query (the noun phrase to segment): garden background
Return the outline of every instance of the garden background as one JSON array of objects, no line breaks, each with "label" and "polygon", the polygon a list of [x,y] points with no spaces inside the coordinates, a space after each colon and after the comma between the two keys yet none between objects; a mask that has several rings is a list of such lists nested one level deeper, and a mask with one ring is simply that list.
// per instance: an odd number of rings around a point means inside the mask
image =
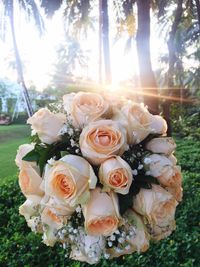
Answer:
[{"label": "garden background", "polygon": [[[200,76],[200,4],[199,0],[153,1],[148,0],[126,1],[81,1],[20,1],[5,0],[0,3],[0,20],[2,40],[0,44],[2,53],[0,57],[0,123],[5,125],[0,125],[0,266],[21,267],[46,266],[51,267],[73,266],[87,266],[87,264],[75,262],[65,257],[63,248],[58,245],[52,248],[48,247],[41,242],[41,236],[32,233],[26,224],[25,220],[18,212],[19,207],[25,200],[18,185],[17,168],[14,161],[17,149],[20,144],[29,142],[30,128],[26,123],[29,114],[45,106],[51,106],[53,102],[59,103],[63,94],[73,91],[94,89],[103,86],[112,92],[135,95],[139,101],[144,101],[154,113],[161,113],[167,121],[169,126],[169,133],[174,137],[177,144],[176,156],[183,173],[183,200],[177,208],[176,217],[177,229],[166,239],[151,245],[147,253],[129,255],[110,261],[102,261],[95,266],[172,267],[200,267],[200,244],[199,240],[200,216]],[[52,33],[53,39],[47,39],[46,43],[41,44],[35,49],[37,42],[33,28],[34,20],[41,34],[46,23],[46,31]],[[46,54],[47,47],[57,39],[56,46],[51,70],[48,77],[43,71],[49,63],[50,54]],[[62,42],[56,32],[63,25]],[[27,15],[30,21],[30,36],[26,28]],[[52,16],[57,9],[55,16],[62,18],[60,25]],[[115,43],[123,40],[123,44],[115,51]],[[33,63],[33,58],[37,55],[37,61]],[[97,52],[92,50],[96,44]],[[52,17],[48,20],[45,13]],[[154,47],[150,49],[150,40]],[[125,55],[127,59],[120,61]],[[157,29],[155,34],[154,30],[155,24]],[[160,47],[156,46],[162,40]],[[32,59],[26,55],[33,55]],[[156,56],[152,64],[151,59]],[[119,91],[112,91],[118,87]]]}]

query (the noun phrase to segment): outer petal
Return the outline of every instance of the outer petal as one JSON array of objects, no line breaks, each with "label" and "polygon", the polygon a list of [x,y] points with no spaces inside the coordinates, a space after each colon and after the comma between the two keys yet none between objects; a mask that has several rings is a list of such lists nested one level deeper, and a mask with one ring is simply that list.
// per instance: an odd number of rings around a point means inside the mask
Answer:
[{"label": "outer petal", "polygon": [[[21,160],[23,159],[22,158],[28,153],[32,150],[34,149],[34,145],[32,144],[24,144],[19,146],[15,160],[16,165],[20,168],[21,168],[23,163],[28,163],[26,162]],[[34,165],[33,166],[37,164],[34,162],[28,162],[30,164]]]}]

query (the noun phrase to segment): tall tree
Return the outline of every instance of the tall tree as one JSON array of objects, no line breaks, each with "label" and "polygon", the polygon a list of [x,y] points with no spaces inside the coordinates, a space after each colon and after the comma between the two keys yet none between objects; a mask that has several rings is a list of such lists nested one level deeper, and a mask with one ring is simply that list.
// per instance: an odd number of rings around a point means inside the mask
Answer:
[{"label": "tall tree", "polygon": [[144,97],[145,103],[149,108],[149,109],[152,113],[157,114],[158,112],[158,91],[156,82],[154,74],[152,69],[150,49],[150,7],[151,1],[149,0],[137,0],[136,3],[137,3],[138,21],[138,26],[136,39],[137,41],[137,49],[139,65],[140,81],[142,88],[144,92]]},{"label": "tall tree", "polygon": [[110,54],[109,35],[109,25],[108,6],[108,1],[106,0],[99,0],[101,3],[101,8],[102,18],[100,22],[101,23],[102,21],[102,35],[103,49],[104,61],[105,79],[106,84],[110,84],[112,79],[111,76],[111,71]]},{"label": "tall tree", "polygon": [[[135,34],[135,29],[134,6],[136,3],[137,7],[137,20],[138,24],[136,38],[136,42],[138,58],[139,66],[139,75],[141,87],[144,95],[144,100],[145,104],[149,107],[149,109],[152,113],[157,114],[158,112],[158,93],[157,86],[154,74],[152,69],[150,47],[150,23],[151,21],[150,16],[150,12],[152,1],[150,0],[125,0],[123,1],[115,0],[114,5],[116,6],[117,14],[118,15],[116,18],[117,22],[122,22],[122,28],[120,24],[120,30],[124,28],[123,26],[125,25],[125,28],[129,34],[129,38],[127,44],[130,45],[132,36]],[[118,17],[121,17],[120,20]]]},{"label": "tall tree", "polygon": [[[27,88],[25,82],[24,78],[23,71],[22,63],[16,38],[15,24],[14,17],[14,1],[12,0],[3,0],[4,14],[5,17],[3,19],[8,16],[11,30],[13,46],[15,55],[16,64],[17,68],[18,82],[21,86],[26,106],[28,115],[29,117],[33,115],[33,111],[30,100]],[[38,27],[40,31],[40,33],[43,29],[43,22],[39,13],[36,3],[32,0],[31,1],[27,0],[18,0],[18,4],[24,9],[29,16],[30,18],[31,14],[33,16]]]},{"label": "tall tree", "polygon": [[[166,89],[165,93],[168,97],[172,95],[172,90],[174,86],[175,66],[175,64],[177,60],[175,40],[176,39],[176,35],[179,25],[181,21],[183,10],[183,0],[178,0],[176,10],[175,8],[175,13],[173,22],[171,27],[171,31],[169,33],[169,38],[167,43],[168,47],[168,52],[169,56],[168,61],[168,79],[167,86],[168,84],[168,89]],[[163,104],[163,114],[165,119],[166,119],[168,126],[168,128],[167,132],[168,136],[171,136],[172,132],[170,118],[170,110],[171,100],[166,99]]]}]

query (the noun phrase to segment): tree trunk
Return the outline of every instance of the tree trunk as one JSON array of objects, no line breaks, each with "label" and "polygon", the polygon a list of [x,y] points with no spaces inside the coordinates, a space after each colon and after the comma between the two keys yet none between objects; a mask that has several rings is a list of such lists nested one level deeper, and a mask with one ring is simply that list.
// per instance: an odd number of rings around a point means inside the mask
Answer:
[{"label": "tree trunk", "polygon": [[102,15],[102,31],[103,49],[104,58],[105,80],[106,84],[110,84],[112,80],[111,73],[110,55],[109,38],[109,27],[108,10],[108,4],[107,0],[100,0],[102,5],[101,7]]},{"label": "tree trunk", "polygon": [[16,64],[17,66],[18,82],[21,86],[23,91],[22,91],[26,106],[28,115],[30,117],[33,115],[33,111],[30,100],[27,88],[24,81],[22,65],[18,48],[15,33],[14,22],[13,1],[11,0],[9,2],[9,17],[11,29],[13,44],[15,54]]},{"label": "tree trunk", "polygon": [[196,4],[197,12],[198,19],[199,29],[199,33],[200,31],[200,1],[199,0],[195,0]]},{"label": "tree trunk", "polygon": [[[168,78],[168,90],[166,90],[167,97],[168,96],[172,96],[172,92],[174,85],[174,73],[175,69],[174,69],[176,61],[177,61],[176,55],[175,42],[176,33],[182,16],[183,10],[182,6],[183,2],[183,0],[178,0],[177,5],[177,7],[173,24],[171,30],[169,34],[168,47],[169,59]],[[163,104],[163,114],[168,124],[168,130],[167,132],[168,136],[171,136],[172,132],[171,124],[170,119],[170,109],[171,101],[169,100],[165,100],[165,101]]]},{"label": "tree trunk", "polygon": [[102,0],[99,0],[99,83],[101,86],[102,82]]},{"label": "tree trunk", "polygon": [[144,102],[148,107],[151,113],[158,114],[158,91],[156,82],[154,74],[152,68],[150,52],[150,0],[137,0],[138,27],[137,32],[136,40],[138,57],[139,65],[140,83],[143,90],[144,96]]}]

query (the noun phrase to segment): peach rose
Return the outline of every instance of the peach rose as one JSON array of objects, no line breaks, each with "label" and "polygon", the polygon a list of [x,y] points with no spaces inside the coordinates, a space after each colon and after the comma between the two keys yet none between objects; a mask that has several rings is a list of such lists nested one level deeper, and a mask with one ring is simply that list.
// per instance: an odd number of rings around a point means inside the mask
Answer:
[{"label": "peach rose", "polygon": [[150,151],[154,153],[160,153],[164,154],[169,155],[175,150],[176,146],[176,145],[173,138],[169,137],[163,137],[159,138],[154,138],[146,144],[146,148]]},{"label": "peach rose", "polygon": [[119,113],[119,118],[117,118],[121,121],[122,119],[126,126],[128,134],[128,143],[133,144],[137,144],[139,143],[147,137],[150,133],[151,132],[149,127],[151,115],[148,111],[144,105],[131,102],[122,107],[121,112],[121,116]]},{"label": "peach rose", "polygon": [[100,164],[112,155],[122,155],[127,147],[126,138],[126,131],[121,124],[115,121],[109,120],[102,120],[90,123],[87,127],[84,128],[80,136],[80,140],[79,140],[81,151],[83,156],[87,158],[89,162],[95,165],[99,165]]},{"label": "peach rose", "polygon": [[75,210],[75,209],[68,206],[56,203],[53,199],[50,199],[50,200],[46,205],[42,211],[41,214],[41,221],[46,224],[50,227],[54,229],[59,229],[63,227],[67,222],[68,219],[72,214]]},{"label": "peach rose", "polygon": [[65,115],[60,113],[56,114],[55,114],[51,112],[46,108],[42,108],[36,112],[32,117],[27,120],[27,123],[30,124],[33,131],[33,133],[37,133],[39,137],[42,142],[47,144],[51,144],[59,140],[60,140],[59,132],[66,121],[66,119]]},{"label": "peach rose", "polygon": [[183,201],[182,200],[183,194],[183,190],[181,186],[182,185],[176,185],[178,186],[170,187],[165,187],[165,191],[166,190],[171,194],[172,194],[173,197],[179,202]]},{"label": "peach rose", "polygon": [[165,186],[166,187],[174,187],[181,186],[182,182],[182,177],[181,170],[180,166],[174,166],[170,168],[169,166],[164,168],[163,169],[161,175],[158,177],[157,178],[161,185]]},{"label": "peach rose", "polygon": [[99,170],[99,177],[100,181],[104,186],[104,191],[109,192],[111,189],[117,193],[124,194],[128,194],[130,186],[131,186],[133,180],[131,167],[122,158],[118,156],[113,156],[102,163]]},{"label": "peach rose", "polygon": [[26,198],[36,202],[40,201],[44,194],[43,190],[40,189],[40,186],[42,182],[42,179],[39,174],[39,169],[36,167],[32,167],[30,163],[29,165],[28,163],[24,165],[23,164],[20,170],[19,177],[19,185],[23,194],[27,197]]},{"label": "peach rose", "polygon": [[22,158],[27,154],[34,149],[34,145],[32,144],[24,144],[19,146],[15,160],[16,165],[20,168],[21,168],[24,163],[29,164],[33,165],[31,166],[36,166],[36,162],[31,162],[23,161]]},{"label": "peach rose", "polygon": [[107,112],[109,108],[108,104],[105,100],[100,94],[87,92],[77,92],[79,93],[74,93],[68,94],[63,96],[64,106],[65,109],[67,113],[72,120],[72,123],[74,127],[79,127],[81,128],[88,124],[89,122],[94,121],[103,117],[104,117]]},{"label": "peach rose", "polygon": [[153,184],[151,189],[140,189],[140,192],[134,197],[133,202],[133,209],[140,214],[145,218],[145,222],[148,228],[149,234],[150,232],[152,239],[159,240],[164,238],[171,234],[171,233],[175,228],[175,221],[174,219],[176,207],[178,203],[172,195],[161,187],[157,185]]},{"label": "peach rose", "polygon": [[112,234],[118,227],[120,218],[119,211],[117,195],[114,193],[110,193],[110,194],[103,192],[102,193],[99,187],[91,191],[91,196],[89,202],[85,205],[83,207],[83,212],[85,219],[85,225],[86,233],[93,236],[100,236],[98,235],[108,236]]},{"label": "peach rose", "polygon": [[67,155],[57,161],[53,161],[50,166],[50,164],[48,164],[45,171],[44,180],[45,192],[47,195],[55,197],[59,201],[63,203],[67,204],[71,206],[74,206],[78,204],[86,202],[90,196],[90,191],[88,190],[95,188],[97,179],[91,166],[86,160],[78,156],[72,155]]}]

